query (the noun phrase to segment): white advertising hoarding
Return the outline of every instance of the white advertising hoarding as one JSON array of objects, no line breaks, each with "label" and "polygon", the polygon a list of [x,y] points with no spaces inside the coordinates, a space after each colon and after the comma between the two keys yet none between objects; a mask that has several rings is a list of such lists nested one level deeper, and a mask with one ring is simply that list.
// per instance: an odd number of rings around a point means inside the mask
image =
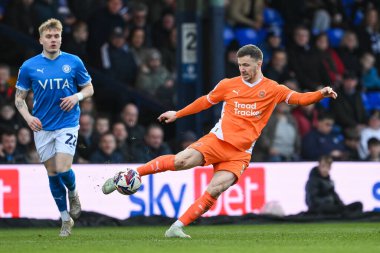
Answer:
[{"label": "white advertising hoarding", "polygon": [[[126,168],[137,168],[137,164],[120,165],[116,164],[106,164],[102,165],[74,165],[73,168],[76,174],[77,186],[84,211],[92,211],[120,219],[125,219],[131,216],[142,215],[161,215],[171,217],[177,217],[184,212],[189,205],[204,192],[212,176],[212,167],[201,167],[185,171],[175,172],[168,172],[142,177],[143,185],[137,193],[131,196],[125,196],[115,192],[109,195],[104,195],[101,190],[102,183],[117,172]],[[240,215],[248,213],[259,213],[266,203],[274,201],[278,202],[286,214],[295,214],[306,210],[305,199],[305,185],[310,171],[317,163],[259,163],[251,164],[237,184],[221,195],[216,204],[205,216],[223,215]],[[43,219],[59,219],[59,213],[50,192],[46,171],[42,165],[0,165],[0,217],[21,217]],[[371,163],[335,162],[331,172],[331,176],[335,183],[336,190],[341,197],[344,203],[359,201],[363,202],[365,212],[380,208],[380,163]]]}]

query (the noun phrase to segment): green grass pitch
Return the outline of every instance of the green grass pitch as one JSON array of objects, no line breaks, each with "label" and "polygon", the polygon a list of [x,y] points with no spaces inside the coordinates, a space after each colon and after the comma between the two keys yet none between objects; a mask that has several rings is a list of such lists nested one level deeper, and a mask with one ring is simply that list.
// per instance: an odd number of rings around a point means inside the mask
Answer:
[{"label": "green grass pitch", "polygon": [[75,228],[71,237],[65,238],[58,238],[59,228],[0,229],[0,253],[14,253],[21,252],[25,253],[38,252],[70,253],[79,252],[105,252],[140,253],[147,252],[151,253],[190,252],[194,253],[205,252],[227,253],[249,252],[272,253],[276,252],[287,253],[295,253],[299,252],[306,253],[323,253],[330,252],[334,253],[367,252],[380,253],[380,223],[363,223],[356,223],[289,224],[247,225],[189,226],[185,230],[193,239],[173,239],[164,238],[163,235],[167,227],[115,227]]}]

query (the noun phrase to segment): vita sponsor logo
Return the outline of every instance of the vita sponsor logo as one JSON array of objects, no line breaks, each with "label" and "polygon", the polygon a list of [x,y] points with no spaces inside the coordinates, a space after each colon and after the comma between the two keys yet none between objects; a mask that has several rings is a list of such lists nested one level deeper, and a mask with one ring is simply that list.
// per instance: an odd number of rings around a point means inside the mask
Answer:
[{"label": "vita sponsor logo", "polygon": [[236,101],[234,101],[234,111],[236,115],[243,116],[253,116],[257,117],[261,115],[261,111],[257,110],[257,103],[249,104],[240,103]]},{"label": "vita sponsor logo", "polygon": [[70,87],[68,79],[58,78],[49,78],[51,79],[46,79],[42,81],[40,80],[37,81],[44,90],[47,89],[53,90],[54,89],[63,89],[68,88]]}]

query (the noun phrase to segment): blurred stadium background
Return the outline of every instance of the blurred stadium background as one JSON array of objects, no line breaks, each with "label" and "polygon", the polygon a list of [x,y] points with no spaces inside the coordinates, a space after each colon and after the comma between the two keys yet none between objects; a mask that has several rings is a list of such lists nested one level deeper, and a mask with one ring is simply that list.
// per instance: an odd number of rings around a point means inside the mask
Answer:
[{"label": "blurred stadium background", "polygon": [[[170,172],[144,178],[144,186],[137,194],[129,198],[121,195],[103,196],[100,189],[103,180],[123,168],[136,166],[160,155],[181,151],[190,143],[209,131],[220,115],[221,107],[216,106],[195,116],[189,116],[171,125],[156,125],[156,117],[167,109],[179,109],[212,89],[221,79],[239,75],[235,53],[240,46],[251,43],[259,46],[264,52],[264,75],[297,91],[311,91],[328,84],[338,91],[338,101],[323,100],[317,105],[304,108],[279,106],[255,147],[251,165],[242,179],[219,199],[217,204],[205,217],[222,215],[241,217],[251,214],[272,218],[271,222],[294,221],[294,215],[303,215],[307,210],[305,202],[305,185],[310,171],[320,155],[331,154],[335,160],[331,174],[336,189],[344,202],[362,201],[365,213],[349,219],[379,221],[380,199],[380,40],[380,1],[374,0],[195,0],[0,0],[0,227],[50,226],[59,217],[48,191],[48,184],[43,166],[39,164],[31,132],[16,111],[13,101],[18,69],[24,60],[41,52],[37,28],[45,20],[52,17],[60,19],[64,25],[62,50],[80,56],[93,78],[95,97],[81,102],[80,130],[74,168],[77,174],[78,187],[85,212],[79,226],[123,224],[122,220],[137,216],[176,218],[203,191],[210,178],[211,168],[198,168],[175,176]],[[322,126],[326,117],[332,121],[332,127],[321,137]],[[286,117],[289,131],[285,134],[275,130]],[[28,105],[33,107],[33,95],[29,94]],[[214,219],[214,224],[222,224],[227,221]],[[258,216],[249,216],[247,220],[256,220]],[[140,219],[137,224],[153,221]],[[325,217],[312,217],[321,222]],[[238,218],[227,223],[239,222]],[[97,214],[105,215],[102,220]]]}]

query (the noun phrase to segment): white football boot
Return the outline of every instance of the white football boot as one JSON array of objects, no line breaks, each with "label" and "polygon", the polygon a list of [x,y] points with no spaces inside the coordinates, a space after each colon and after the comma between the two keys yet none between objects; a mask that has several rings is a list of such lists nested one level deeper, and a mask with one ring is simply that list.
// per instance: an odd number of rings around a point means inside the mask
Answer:
[{"label": "white football boot", "polygon": [[66,237],[70,235],[71,235],[71,231],[74,225],[74,221],[71,217],[69,221],[64,221],[63,220],[62,225],[59,236],[62,237]]},{"label": "white football boot", "polygon": [[191,236],[184,233],[183,228],[179,226],[172,225],[165,233],[165,237],[170,238],[191,238]]},{"label": "white football boot", "polygon": [[81,204],[79,199],[79,195],[77,193],[77,195],[70,197],[69,198],[70,211],[69,212],[70,216],[74,219],[78,219],[81,213]]},{"label": "white football boot", "polygon": [[105,194],[109,194],[116,190],[116,186],[114,182],[114,178],[110,178],[106,180],[102,187],[102,192]]}]

